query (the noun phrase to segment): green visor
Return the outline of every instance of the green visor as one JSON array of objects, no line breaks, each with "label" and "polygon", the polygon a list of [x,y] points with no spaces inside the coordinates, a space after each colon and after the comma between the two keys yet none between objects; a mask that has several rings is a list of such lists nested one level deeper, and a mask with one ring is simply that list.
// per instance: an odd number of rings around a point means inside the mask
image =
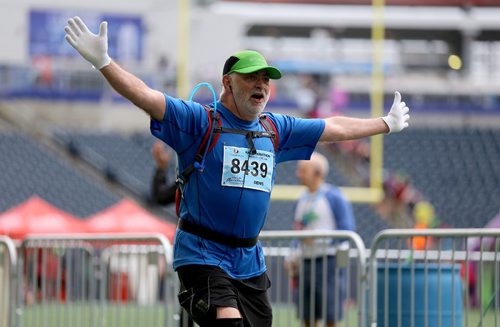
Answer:
[{"label": "green visor", "polygon": [[249,50],[245,50],[237,53],[228,58],[225,63],[223,71],[223,75],[231,74],[235,72],[243,74],[248,74],[263,70],[266,70],[269,78],[274,79],[280,79],[282,75],[280,71],[276,68],[268,65],[264,57],[258,52]]}]

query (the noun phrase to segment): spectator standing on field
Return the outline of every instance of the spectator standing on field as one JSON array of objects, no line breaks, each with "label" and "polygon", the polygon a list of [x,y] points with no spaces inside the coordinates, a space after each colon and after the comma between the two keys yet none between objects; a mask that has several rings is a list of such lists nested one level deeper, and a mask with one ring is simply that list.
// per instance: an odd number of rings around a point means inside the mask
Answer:
[{"label": "spectator standing on field", "polygon": [[[301,244],[300,259],[291,262],[295,279],[300,278],[299,272],[303,273],[302,280],[294,285],[299,286],[297,301],[303,304],[298,306],[300,319],[304,321],[306,327],[317,326],[319,320],[326,317],[327,327],[338,327],[340,322],[343,318],[343,305],[345,301],[345,289],[347,280],[345,268],[337,267],[336,262],[335,251],[340,248],[348,246],[347,241],[335,244],[324,244],[328,240],[320,239],[304,239]],[[309,161],[298,161],[296,175],[302,185],[306,186],[307,190],[300,196],[295,208],[295,229],[308,231],[355,230],[355,223],[352,206],[338,188],[324,181],[329,171],[329,165],[326,157],[315,151]],[[323,297],[326,292],[326,307],[323,303]],[[326,265],[326,279],[324,279],[324,265]],[[326,257],[324,251],[331,251]],[[322,312],[324,306],[327,312]]]}]

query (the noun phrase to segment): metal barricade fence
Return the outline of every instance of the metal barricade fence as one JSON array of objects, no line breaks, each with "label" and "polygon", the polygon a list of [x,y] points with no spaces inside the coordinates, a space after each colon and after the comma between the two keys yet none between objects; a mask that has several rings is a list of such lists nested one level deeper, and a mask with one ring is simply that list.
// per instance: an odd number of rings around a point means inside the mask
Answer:
[{"label": "metal barricade fence", "polygon": [[302,326],[304,322],[309,322],[313,327],[315,319],[324,322],[328,320],[343,320],[342,327],[358,326],[365,312],[365,275],[366,253],[365,246],[358,234],[347,231],[263,231],[259,238],[262,244],[266,258],[268,274],[272,284],[270,291],[270,296],[273,309],[273,326]]},{"label": "metal barricade fence", "polygon": [[162,235],[139,235],[135,234],[91,235],[81,234],[79,235],[52,235],[29,237],[23,241],[19,251],[19,259],[17,273],[19,280],[17,292],[16,324],[9,325],[18,327],[33,326],[107,326],[176,326],[180,309],[177,301],[178,283],[172,269],[172,249],[168,240]]},{"label": "metal barricade fence", "polygon": [[16,290],[16,281],[17,255],[15,246],[12,240],[5,236],[0,236],[0,327],[6,327],[13,326],[13,320],[14,318],[12,314],[15,307],[15,302],[10,299],[15,298]]},{"label": "metal barricade fence", "polygon": [[393,229],[380,232],[375,238],[371,246],[369,262],[369,320],[372,327],[425,327],[500,326],[500,229],[453,229],[403,230]]},{"label": "metal barricade fence", "polygon": [[[303,326],[304,321],[314,323],[316,311],[323,323],[331,313],[338,320],[342,311],[342,326],[416,327],[465,326],[500,326],[500,229],[446,229],[412,230],[386,230],[376,235],[369,252],[357,233],[343,231],[318,232],[276,231],[263,231],[260,236],[272,285],[269,292],[274,314],[273,326]],[[17,254],[11,239],[0,237],[0,327],[52,326],[179,326],[178,279],[172,268],[172,246],[162,235],[75,235],[30,237],[23,241]]]}]

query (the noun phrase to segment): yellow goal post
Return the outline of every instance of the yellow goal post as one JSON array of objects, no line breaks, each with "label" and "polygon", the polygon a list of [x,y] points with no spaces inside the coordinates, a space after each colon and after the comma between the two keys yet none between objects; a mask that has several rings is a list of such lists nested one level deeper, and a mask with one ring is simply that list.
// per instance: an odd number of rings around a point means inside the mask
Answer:
[{"label": "yellow goal post", "polygon": [[[385,36],[384,15],[385,0],[372,0],[373,15],[372,28],[372,42],[373,46],[372,61],[372,84],[370,97],[372,117],[381,117],[383,114],[383,98],[384,94],[383,89],[384,82],[383,59],[383,48]],[[383,135],[371,136],[370,145],[370,187],[339,187],[346,196],[348,200],[354,203],[375,203],[380,202],[383,198],[384,194],[382,186],[383,178]],[[177,80],[178,96],[182,98],[186,98],[188,94],[189,84],[189,42],[190,38],[189,23],[190,0],[178,0],[178,71]],[[298,196],[304,191],[304,187],[297,185],[275,185],[272,192],[271,197],[271,201],[292,201],[297,200]]]}]

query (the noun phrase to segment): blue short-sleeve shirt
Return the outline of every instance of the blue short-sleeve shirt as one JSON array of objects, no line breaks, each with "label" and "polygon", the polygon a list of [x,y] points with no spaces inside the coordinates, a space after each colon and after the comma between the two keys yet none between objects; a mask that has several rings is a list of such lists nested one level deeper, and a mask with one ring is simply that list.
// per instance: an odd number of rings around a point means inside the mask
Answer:
[{"label": "blue short-sleeve shirt", "polygon": [[[274,146],[270,138],[265,137],[252,139],[261,159],[248,153],[249,145],[245,135],[234,133],[221,133],[217,142],[213,148],[207,155],[203,172],[196,170],[191,176],[184,189],[184,198],[180,204],[180,218],[188,220],[220,233],[234,237],[247,238],[256,237],[264,225],[270,202],[270,191],[246,186],[251,182],[257,185],[266,179],[272,189],[277,163],[292,160],[309,160],[324,129],[324,121],[320,119],[302,119],[280,114],[266,113],[276,127],[279,137],[278,151],[274,154]],[[234,278],[248,278],[258,276],[266,270],[264,257],[259,241],[256,246],[248,248],[232,248],[177,229],[174,243],[174,270],[183,265],[198,264],[218,266]],[[151,120],[151,132],[174,149],[178,155],[179,171],[193,163],[197,151],[208,127],[209,123],[207,112],[201,104],[166,96],[166,112],[162,122]],[[240,130],[265,131],[258,119],[251,121],[241,120],[219,102],[216,109],[221,118],[223,127]],[[225,178],[226,173],[239,171],[246,167],[250,173],[243,180],[244,187],[231,185],[231,178]],[[257,177],[254,182],[252,172]],[[264,176],[268,178],[257,179]]]}]

